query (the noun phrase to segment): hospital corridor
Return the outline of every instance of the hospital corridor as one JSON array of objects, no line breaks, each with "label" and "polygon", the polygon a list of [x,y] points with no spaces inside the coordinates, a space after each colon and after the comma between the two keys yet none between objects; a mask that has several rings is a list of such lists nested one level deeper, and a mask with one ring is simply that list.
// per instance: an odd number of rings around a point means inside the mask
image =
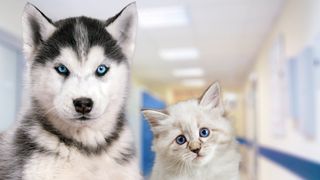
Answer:
[{"label": "hospital corridor", "polygon": [[[193,98],[200,98],[204,91],[214,82],[219,82],[222,94],[221,99],[224,109],[224,115],[232,125],[241,156],[240,180],[297,180],[301,179],[320,180],[320,0],[136,0],[138,19],[135,53],[133,59],[128,63],[131,68],[128,96],[126,107],[126,116],[132,131],[141,173],[146,180],[150,178],[156,155],[152,148],[153,130],[148,121],[141,112],[142,109],[163,109],[178,102]],[[23,90],[25,85],[26,61],[23,51],[22,21],[21,16],[27,0],[0,0],[0,133],[10,129],[19,118],[24,106],[22,102],[26,95]],[[41,0],[28,0],[54,21],[64,18],[83,15],[100,19],[110,18],[133,0],[57,0],[53,1]]]}]

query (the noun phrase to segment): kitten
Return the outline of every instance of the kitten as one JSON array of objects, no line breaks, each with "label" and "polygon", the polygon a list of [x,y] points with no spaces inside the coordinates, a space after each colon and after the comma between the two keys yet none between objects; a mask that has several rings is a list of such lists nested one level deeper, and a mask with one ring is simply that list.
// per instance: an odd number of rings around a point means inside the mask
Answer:
[{"label": "kitten", "polygon": [[223,116],[224,110],[220,93],[220,84],[214,83],[207,89],[200,99],[193,99],[181,102],[170,106],[164,110],[142,110],[143,114],[150,123],[154,134],[153,149],[156,153],[156,157],[151,178],[151,180],[234,180],[239,179],[239,168],[240,156],[238,152],[236,141],[234,137],[230,121]]}]

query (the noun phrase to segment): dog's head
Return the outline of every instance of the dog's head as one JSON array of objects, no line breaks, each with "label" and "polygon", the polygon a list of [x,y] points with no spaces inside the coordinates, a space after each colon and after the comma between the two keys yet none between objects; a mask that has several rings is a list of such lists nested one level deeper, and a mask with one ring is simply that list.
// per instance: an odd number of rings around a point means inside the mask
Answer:
[{"label": "dog's head", "polygon": [[135,39],[137,22],[137,15],[135,3],[131,3],[113,17],[106,20],[99,20],[86,17],[78,17],[65,19],[55,22],[50,19],[34,6],[30,4],[26,5],[23,15],[23,47],[28,66],[28,70],[30,77],[30,95],[46,113],[53,115],[70,123],[82,122],[86,121],[89,122],[109,113],[114,113],[122,108],[127,91],[130,62],[134,52]]}]

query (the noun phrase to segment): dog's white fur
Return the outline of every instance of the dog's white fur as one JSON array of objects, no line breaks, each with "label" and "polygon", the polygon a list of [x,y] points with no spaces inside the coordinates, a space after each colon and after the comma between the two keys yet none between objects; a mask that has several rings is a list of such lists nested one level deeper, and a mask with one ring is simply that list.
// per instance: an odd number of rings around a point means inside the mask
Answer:
[{"label": "dog's white fur", "polygon": [[[109,147],[107,151],[96,155],[86,155],[75,147],[66,145],[58,137],[47,131],[37,121],[31,126],[25,127],[24,123],[29,120],[24,118],[33,109],[31,100],[36,100],[45,112],[40,116],[45,116],[47,121],[64,136],[79,142],[84,146],[95,149],[106,142],[105,137],[111,136],[119,115],[125,106],[129,82],[130,70],[130,63],[120,63],[105,56],[102,46],[91,46],[87,54],[81,53],[79,57],[71,47],[61,47],[59,56],[45,65],[35,66],[32,62],[37,53],[38,47],[34,44],[32,36],[32,28],[30,22],[30,17],[34,18],[40,25],[40,34],[44,42],[57,30],[33,5],[27,3],[23,17],[23,24],[24,50],[27,61],[25,82],[24,103],[20,121],[9,131],[0,136],[0,151],[1,155],[0,162],[0,179],[49,180],[55,179],[60,180],[134,180],[141,179],[137,158],[134,157],[123,165],[115,160],[123,155],[120,149],[128,149],[133,148],[133,138],[129,127],[125,124],[118,139]],[[128,61],[133,57],[137,16],[135,2],[126,7],[115,21],[105,28],[117,42]],[[52,155],[34,153],[20,165],[14,156],[17,148],[14,143],[17,132],[22,129],[27,131],[29,137],[40,147],[45,147],[46,151]],[[90,113],[91,120],[85,121],[74,120],[79,116],[75,111],[73,100],[80,97],[90,97],[95,105]],[[71,71],[67,81],[53,69],[59,64],[63,64]],[[101,64],[106,64],[110,69],[107,76],[99,78],[95,77],[95,70]],[[85,32],[75,32],[81,34],[77,47],[85,49],[88,42],[81,42],[86,40]],[[131,22],[130,29],[123,29],[123,21]],[[13,169],[3,170],[10,165]],[[79,31],[83,30],[83,27],[78,27]],[[76,25],[81,26],[81,22]],[[19,170],[18,166],[22,166]]]},{"label": "dog's white fur", "polygon": [[[33,155],[28,162],[23,172],[23,176],[25,180],[55,180],[53,179],[62,180],[111,180],[115,179],[124,180],[130,179],[135,180],[140,179],[139,171],[136,160],[132,161],[124,167],[115,162],[113,158],[119,155],[118,148],[124,147],[133,142],[128,142],[132,135],[127,128],[120,140],[110,149],[108,154],[104,154],[97,156],[84,156],[78,151],[65,146],[44,131],[38,130],[42,137],[37,138],[38,142],[40,141],[48,147],[59,154],[59,156],[44,156],[37,154]],[[33,129],[34,133],[38,133],[36,129]],[[94,135],[89,133],[86,135]]]},{"label": "dog's white fur", "polygon": [[[62,63],[68,67],[72,73],[67,82],[60,81],[62,77],[57,76],[54,68],[55,64],[53,64],[44,70],[42,66],[32,72],[41,77],[36,84],[33,84],[31,91],[39,102],[47,107],[48,113],[53,118],[49,118],[52,124],[66,135],[84,143],[86,145],[96,146],[101,143],[111,130],[114,121],[127,95],[128,78],[129,72],[126,64],[118,64],[105,58],[101,47],[92,47],[89,52],[86,61],[79,63],[75,53],[71,48],[63,48],[60,55],[54,63]],[[72,104],[72,100],[78,97],[89,97],[94,101],[95,105],[91,113],[93,120],[87,121],[72,121],[77,115]],[[110,70],[104,80],[98,79],[93,75],[95,68],[103,62],[110,65]]]}]

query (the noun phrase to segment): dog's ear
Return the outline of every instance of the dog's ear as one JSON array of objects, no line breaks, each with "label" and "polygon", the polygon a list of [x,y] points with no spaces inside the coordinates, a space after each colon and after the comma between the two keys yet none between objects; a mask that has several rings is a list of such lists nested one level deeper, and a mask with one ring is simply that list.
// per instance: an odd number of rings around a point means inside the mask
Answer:
[{"label": "dog's ear", "polygon": [[33,5],[29,3],[28,2],[25,6],[24,11],[22,17],[22,22],[23,48],[25,55],[28,60],[32,59],[32,54],[34,54],[34,52],[43,41],[47,40],[54,31],[56,29],[51,20],[47,17],[37,8]]},{"label": "dog's ear", "polygon": [[130,61],[133,56],[135,48],[135,43],[137,27],[137,20],[138,18],[136,4],[137,3],[133,2],[128,5],[119,12],[119,13],[112,17],[107,20],[106,25],[106,29],[118,43],[124,53]]}]

